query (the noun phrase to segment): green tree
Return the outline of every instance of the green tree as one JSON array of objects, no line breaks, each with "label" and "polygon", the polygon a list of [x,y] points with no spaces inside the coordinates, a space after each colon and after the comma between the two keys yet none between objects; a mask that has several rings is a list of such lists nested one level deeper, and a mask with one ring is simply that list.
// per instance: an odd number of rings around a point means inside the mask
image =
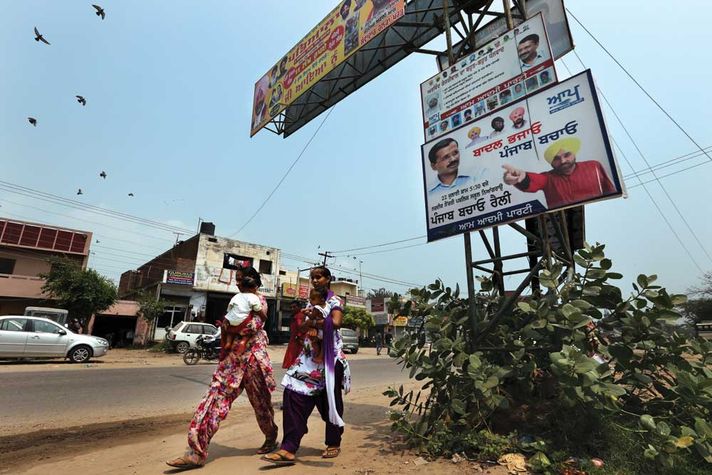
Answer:
[{"label": "green tree", "polygon": [[712,321],[712,299],[702,298],[697,299],[692,299],[681,306],[681,312],[689,323],[693,325],[697,323],[708,321]]},{"label": "green tree", "polygon": [[361,329],[366,330],[375,325],[372,317],[365,309],[347,306],[345,305],[343,315],[342,326],[348,328],[355,329]]},{"label": "green tree", "polygon": [[77,318],[85,331],[91,316],[108,308],[115,303],[118,297],[117,288],[113,282],[92,269],[82,269],[76,262],[66,258],[50,258],[51,268],[49,272],[39,276],[46,280],[41,290],[57,302],[59,306],[68,310],[70,318]]},{"label": "green tree", "polygon": [[165,307],[165,302],[161,299],[157,299],[152,295],[141,290],[135,298],[139,305],[139,312],[142,318],[152,323],[155,319],[163,314]]},{"label": "green tree", "polygon": [[384,288],[381,288],[377,289],[371,289],[368,293],[367,298],[389,298],[396,294],[395,293]]}]

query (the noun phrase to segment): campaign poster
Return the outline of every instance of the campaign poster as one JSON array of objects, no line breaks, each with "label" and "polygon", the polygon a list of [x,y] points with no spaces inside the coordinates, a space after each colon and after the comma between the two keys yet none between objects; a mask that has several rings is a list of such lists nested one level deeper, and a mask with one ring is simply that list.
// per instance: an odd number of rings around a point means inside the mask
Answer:
[{"label": "campaign poster", "polygon": [[255,84],[253,100],[251,127],[251,137],[255,134],[311,87],[376,36],[392,25],[405,14],[405,0],[343,0],[334,9]]},{"label": "campaign poster", "polygon": [[515,221],[547,212],[623,195],[623,182],[609,140],[591,73],[587,70],[558,84],[549,87],[528,98],[514,102],[503,109],[457,129],[438,139],[421,146],[428,241]]},{"label": "campaign poster", "polygon": [[444,135],[463,124],[471,123],[485,114],[499,110],[516,100],[531,95],[543,87],[558,82],[542,14],[530,19],[421,84],[421,102],[423,114],[425,140],[429,141]]},{"label": "campaign poster", "polygon": [[[550,43],[554,58],[558,59],[574,49],[574,45],[565,10],[563,0],[527,0],[526,4],[527,18],[531,18],[539,13],[543,14]],[[505,18],[501,17],[493,20],[475,32],[475,45],[483,45],[504,33],[508,30]],[[446,69],[448,65],[448,56],[443,53],[436,58],[440,70]],[[523,22],[521,18],[514,16],[513,20],[515,27]],[[461,43],[457,43],[454,47],[456,49],[460,47]],[[513,13],[516,13],[516,9],[512,9]]]}]

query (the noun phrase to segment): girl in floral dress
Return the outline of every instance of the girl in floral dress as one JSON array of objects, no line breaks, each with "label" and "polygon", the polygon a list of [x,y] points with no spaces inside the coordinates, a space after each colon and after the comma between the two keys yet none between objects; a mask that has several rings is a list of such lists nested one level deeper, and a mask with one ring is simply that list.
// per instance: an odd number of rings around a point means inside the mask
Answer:
[{"label": "girl in floral dress", "polygon": [[[342,435],[344,430],[342,388],[345,393],[349,393],[351,380],[349,367],[342,349],[342,342],[339,330],[343,316],[341,300],[328,290],[326,305],[326,320],[307,320],[304,325],[323,330],[324,363],[316,363],[312,357],[313,348],[308,338],[304,339],[302,350],[297,359],[287,371],[282,381],[284,389],[283,402],[283,440],[279,451],[264,456],[263,460],[278,464],[293,464],[302,439],[307,430],[307,421],[315,406],[326,424],[325,439],[326,449],[322,454],[322,458],[332,458],[339,455]],[[328,288],[331,280],[331,273],[326,267],[320,266],[312,269],[310,276],[312,285],[316,288]]]}]

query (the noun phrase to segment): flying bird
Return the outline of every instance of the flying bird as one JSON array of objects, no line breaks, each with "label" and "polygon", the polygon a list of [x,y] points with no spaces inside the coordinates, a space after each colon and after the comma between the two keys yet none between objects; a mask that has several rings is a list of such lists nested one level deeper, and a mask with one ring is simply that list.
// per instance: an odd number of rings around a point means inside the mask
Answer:
[{"label": "flying bird", "polygon": [[134,194],[132,193],[128,193],[129,198],[130,197],[134,197]]},{"label": "flying bird", "polygon": [[41,41],[46,44],[49,45],[51,44],[41,35],[36,27],[34,27],[35,39],[37,42]]},{"label": "flying bird", "polygon": [[76,95],[77,101],[79,103],[83,106],[87,105],[86,104],[86,99],[82,96],[80,95]]},{"label": "flying bird", "polygon": [[106,179],[107,175],[105,171],[101,171],[101,173],[99,175],[101,178]]},{"label": "flying bird", "polygon": [[101,6],[93,4],[92,5],[96,11],[96,15],[101,17],[103,21],[105,18],[105,13],[104,9]]},{"label": "flying bird", "polygon": [[36,119],[32,117],[28,117],[28,121],[32,126],[36,127],[37,123],[37,121]]},{"label": "flying bird", "polygon": [[83,195],[83,193],[81,189],[82,188],[79,188],[76,194],[79,195]]}]

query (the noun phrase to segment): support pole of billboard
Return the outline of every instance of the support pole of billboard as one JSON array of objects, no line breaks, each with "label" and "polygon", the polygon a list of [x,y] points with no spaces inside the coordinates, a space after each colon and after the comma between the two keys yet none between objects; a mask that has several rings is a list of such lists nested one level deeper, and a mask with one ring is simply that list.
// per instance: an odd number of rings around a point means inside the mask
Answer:
[{"label": "support pole of billboard", "polygon": [[508,30],[512,30],[514,28],[512,16],[511,12],[510,1],[508,0],[503,0],[503,8],[505,15]]},{"label": "support pole of billboard", "polygon": [[[476,335],[478,320],[475,292],[475,288],[473,270],[473,263],[471,237],[469,232],[463,233],[465,252],[468,298],[468,312],[473,339]],[[451,26],[449,16],[449,0],[443,0],[443,27],[445,31],[448,57],[448,66],[454,65],[455,60],[451,35]],[[469,349],[473,352],[475,347]]]}]

